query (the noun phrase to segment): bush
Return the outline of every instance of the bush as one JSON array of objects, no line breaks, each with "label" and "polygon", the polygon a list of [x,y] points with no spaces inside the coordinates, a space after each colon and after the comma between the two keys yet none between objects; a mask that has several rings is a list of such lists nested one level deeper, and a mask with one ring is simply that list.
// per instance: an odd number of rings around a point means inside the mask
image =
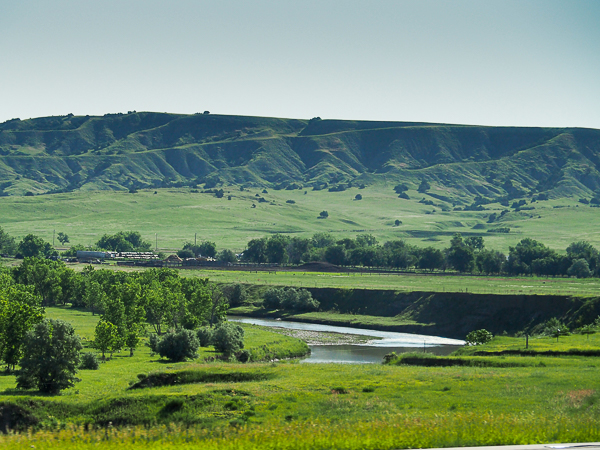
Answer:
[{"label": "bush", "polygon": [[193,359],[197,356],[196,352],[200,344],[194,332],[190,330],[181,330],[175,333],[168,333],[160,339],[157,347],[158,353],[161,357],[165,357],[172,361],[183,361],[186,359]]},{"label": "bush", "polygon": [[493,337],[492,333],[484,329],[479,329],[481,330],[471,331],[466,337],[466,341],[468,345],[480,345],[485,344],[490,341]]},{"label": "bush", "polygon": [[242,350],[236,355],[236,359],[240,362],[245,363],[249,361],[251,356],[250,352],[247,350]]},{"label": "bush", "polygon": [[83,370],[99,370],[100,360],[96,354],[89,352],[87,352],[82,354],[81,358],[81,362],[79,368]]},{"label": "bush", "polygon": [[199,342],[200,347],[207,347],[213,345],[214,335],[214,329],[210,327],[206,326],[199,328],[196,332],[197,338]]},{"label": "bush", "polygon": [[280,288],[270,288],[264,293],[263,298],[263,307],[269,309],[276,309],[280,307],[284,289]]},{"label": "bush", "polygon": [[355,199],[356,200],[362,200],[362,195],[360,194],[356,194]]},{"label": "bush", "polygon": [[230,356],[244,348],[244,330],[238,325],[226,322],[220,325],[215,329],[214,338],[214,346],[216,350],[228,356]]}]

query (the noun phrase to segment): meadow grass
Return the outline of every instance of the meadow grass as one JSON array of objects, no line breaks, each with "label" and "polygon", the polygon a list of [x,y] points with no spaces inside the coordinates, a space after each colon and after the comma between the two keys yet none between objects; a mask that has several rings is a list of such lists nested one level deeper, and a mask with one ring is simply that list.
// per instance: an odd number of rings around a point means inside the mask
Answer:
[{"label": "meadow grass", "polygon": [[508,351],[531,352],[543,352],[600,351],[600,334],[596,333],[591,335],[573,334],[557,338],[548,336],[530,336],[528,340],[528,347],[526,347],[526,337],[495,336],[489,343],[483,345],[471,346],[466,346],[458,350],[456,353],[462,355],[466,355],[483,352],[504,352]]},{"label": "meadow grass", "polygon": [[[110,191],[84,191],[28,197],[0,197],[0,227],[19,239],[32,232],[52,243],[53,231],[67,233],[72,244],[92,245],[105,233],[129,230],[140,231],[144,239],[166,251],[180,249],[185,242],[193,242],[194,238],[216,242],[219,249],[228,248],[240,253],[250,239],[276,233],[307,237],[316,232],[331,232],[337,237],[352,237],[360,233],[371,233],[381,241],[401,238],[419,246],[447,247],[454,233],[483,236],[488,248],[508,252],[508,247],[527,237],[539,240],[554,249],[562,251],[573,241],[587,240],[599,248],[600,234],[588,224],[597,220],[600,210],[579,205],[576,199],[566,198],[534,203],[534,211],[510,212],[492,224],[487,224],[489,214],[507,209],[498,204],[486,205],[487,211],[445,211],[418,202],[428,195],[409,190],[410,200],[398,199],[392,184],[378,183],[362,189],[351,188],[343,192],[313,191],[309,189],[295,190],[270,190],[266,195],[258,187],[240,193],[239,186],[224,186],[225,196],[219,200],[212,194],[192,193],[189,188],[140,190],[138,194]],[[487,228],[510,227],[511,233],[486,233]],[[323,210],[329,211],[329,218],[325,220],[316,219]],[[267,203],[258,203],[256,194],[266,199]],[[364,198],[360,201],[353,201],[359,191]],[[395,219],[402,221],[402,225],[394,226]]]},{"label": "meadow grass", "polygon": [[600,279],[553,278],[537,277],[506,277],[474,276],[416,273],[357,273],[347,272],[333,273],[278,271],[237,271],[225,270],[181,269],[181,276],[208,278],[216,283],[239,283],[272,286],[289,286],[311,288],[373,289],[390,290],[401,292],[461,292],[481,294],[512,295],[553,295],[576,296],[597,296],[600,291]]},{"label": "meadow grass", "polygon": [[[283,448],[296,449],[319,448],[404,448],[595,441],[600,439],[600,426],[596,418],[600,412],[600,396],[596,388],[600,358],[570,357],[495,357],[501,367],[430,367],[379,365],[301,364],[291,361],[276,363],[235,363],[194,361],[170,363],[151,356],[147,347],[140,347],[133,358],[119,355],[103,364],[98,371],[80,371],[82,381],[58,396],[40,396],[34,392],[14,391],[14,375],[0,375],[0,405],[16,405],[25,416],[30,418],[40,432],[0,436],[0,447],[10,449],[33,445],[37,448],[128,448],[135,449],[143,447],[160,449],[183,448]],[[212,377],[212,382],[172,385],[131,390],[129,386],[139,380],[138,374],[182,371]],[[97,316],[63,308],[48,308],[50,314],[73,322],[76,328],[90,330]],[[564,347],[583,344],[577,335],[564,337]],[[231,373],[242,374],[239,383],[217,375]],[[510,341],[502,337],[487,346],[493,349]],[[249,338],[253,334],[257,346],[266,335],[247,332]],[[510,367],[512,360],[524,362],[518,367]],[[589,340],[598,346],[596,335]]]}]

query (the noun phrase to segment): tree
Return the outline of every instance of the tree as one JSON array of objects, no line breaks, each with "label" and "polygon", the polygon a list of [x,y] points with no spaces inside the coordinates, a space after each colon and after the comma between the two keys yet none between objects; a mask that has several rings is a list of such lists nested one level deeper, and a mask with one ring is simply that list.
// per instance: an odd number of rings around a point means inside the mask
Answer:
[{"label": "tree", "polygon": [[259,263],[263,263],[267,261],[266,250],[267,242],[266,238],[262,238],[258,239],[253,239],[248,242],[247,249],[243,253],[244,259],[245,259],[251,262]]},{"label": "tree", "polygon": [[228,296],[229,300],[229,304],[232,306],[239,306],[243,304],[246,300],[248,296],[245,288],[243,284],[236,283],[231,288]]},{"label": "tree", "polygon": [[220,262],[231,263],[237,263],[237,258],[235,254],[232,250],[228,249],[223,249],[223,250],[219,252],[217,256],[217,260]]},{"label": "tree", "polygon": [[356,200],[362,200],[362,198],[363,198],[361,194],[356,194],[355,199]]},{"label": "tree", "polygon": [[44,315],[44,310],[41,306],[41,299],[34,294],[32,287],[16,284],[6,275],[1,275],[0,280],[0,361],[4,361],[9,369],[13,369],[22,357],[23,351],[23,342],[27,333],[32,326],[40,322]]},{"label": "tree", "polygon": [[95,330],[95,339],[92,346],[102,353],[102,359],[106,360],[105,353],[110,353],[112,358],[113,352],[120,350],[123,345],[122,337],[118,330],[117,326],[103,319],[101,319],[97,324]]},{"label": "tree", "polygon": [[289,240],[289,238],[280,234],[275,234],[268,239],[266,247],[266,254],[267,258],[270,263],[281,264],[287,262],[287,255],[286,250]]},{"label": "tree", "polygon": [[35,294],[42,296],[42,305],[53,305],[61,301],[62,297],[62,283],[61,274],[66,268],[65,264],[61,261],[54,261],[32,257],[26,257],[20,266],[13,268],[13,276],[16,282],[21,284],[34,286]]},{"label": "tree", "polygon": [[213,242],[208,241],[204,241],[199,244],[198,248],[199,250],[199,254],[205,257],[215,258],[216,254],[216,244]]},{"label": "tree", "polygon": [[490,250],[483,250],[477,254],[476,259],[476,265],[479,271],[486,274],[498,274],[502,271],[503,265],[506,261],[506,256],[502,253],[498,251]]},{"label": "tree", "polygon": [[328,218],[329,215],[327,211],[325,210],[321,211],[321,212],[319,216],[319,218],[324,219]]},{"label": "tree", "polygon": [[244,348],[244,330],[240,326],[228,322],[224,322],[216,328],[213,339],[213,344],[216,350],[227,356],[230,356]]},{"label": "tree", "polygon": [[58,254],[52,247],[48,242],[46,242],[41,238],[32,234],[28,234],[30,235],[25,236],[22,241],[18,245],[18,252],[24,257],[48,257],[53,256]]},{"label": "tree", "polygon": [[569,276],[575,276],[578,278],[587,278],[592,276],[592,273],[589,268],[588,263],[585,258],[581,258],[573,261],[572,265],[569,268],[567,272]]},{"label": "tree", "polygon": [[534,260],[540,259],[554,255],[556,253],[543,244],[535,240],[529,238],[525,238],[518,243],[515,247],[509,247],[509,254],[507,266],[507,272],[514,274],[531,274],[531,265]]},{"label": "tree", "polygon": [[66,234],[62,232],[60,232],[57,234],[57,238],[60,243],[64,245],[64,244],[69,243],[69,236]]},{"label": "tree", "polygon": [[324,254],[325,261],[335,265],[341,266],[346,264],[346,251],[344,247],[340,245],[334,245],[329,247],[325,251],[325,256]]},{"label": "tree", "polygon": [[104,234],[96,244],[97,247],[107,250],[120,252],[137,251],[150,251],[151,247],[151,243],[144,241],[139,232],[134,231],[122,232],[122,231],[112,235]]},{"label": "tree", "polygon": [[370,234],[358,234],[355,241],[358,247],[369,247],[377,245],[378,243],[377,239],[372,235]]},{"label": "tree", "polygon": [[80,362],[80,351],[82,347],[80,339],[75,333],[73,327],[68,323],[60,320],[46,319],[36,325],[33,330],[27,333],[24,343],[24,355],[21,361],[21,369],[17,377],[17,389],[30,389],[36,387],[40,391],[46,393],[57,393],[61,390],[72,387],[77,380],[75,376]]},{"label": "tree", "polygon": [[14,238],[9,235],[0,227],[0,253],[3,254],[14,255],[17,250],[17,245]]},{"label": "tree", "polygon": [[481,330],[472,331],[468,333],[465,340],[468,345],[480,345],[488,343],[493,337],[492,333],[484,329],[479,329]]},{"label": "tree", "polygon": [[441,269],[444,265],[445,258],[442,252],[438,249],[431,247],[427,247],[422,249],[420,253],[420,257],[418,262],[419,268],[429,270],[432,272],[436,269]]},{"label": "tree", "polygon": [[[459,272],[470,272],[473,270],[474,262],[474,253],[472,248],[464,242],[460,233],[456,233],[452,239],[450,247],[448,250],[447,257],[449,263]],[[482,247],[483,243],[481,243]]]}]

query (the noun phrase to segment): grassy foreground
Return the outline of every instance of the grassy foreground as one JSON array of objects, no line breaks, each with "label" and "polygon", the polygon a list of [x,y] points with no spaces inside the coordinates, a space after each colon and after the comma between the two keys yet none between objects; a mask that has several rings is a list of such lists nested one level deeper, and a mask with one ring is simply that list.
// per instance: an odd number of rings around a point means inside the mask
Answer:
[{"label": "grassy foreground", "polygon": [[[485,357],[498,362],[494,367],[435,367],[380,365],[299,364],[294,362],[245,364],[201,361],[178,363],[162,362],[141,347],[133,358],[117,355],[98,370],[80,372],[81,382],[61,395],[52,397],[14,390],[14,375],[0,375],[0,408],[14,408],[39,432],[0,436],[0,448],[13,449],[33,446],[38,449],[65,448],[81,449],[96,448],[201,448],[376,449],[600,441],[600,396],[597,379],[600,358],[575,356],[561,357]],[[81,334],[89,339],[96,317],[88,313],[59,308],[48,308],[48,316],[70,320]],[[129,389],[131,385],[150,373],[179,373],[201,382]],[[284,337],[250,326],[246,330],[251,348],[266,346]],[[570,348],[582,345],[586,337],[566,336],[553,343],[551,338],[538,340],[539,348],[553,347]],[[522,345],[521,339],[502,337],[483,347],[491,350],[512,345]],[[600,337],[589,336],[589,346],[600,349]]]}]

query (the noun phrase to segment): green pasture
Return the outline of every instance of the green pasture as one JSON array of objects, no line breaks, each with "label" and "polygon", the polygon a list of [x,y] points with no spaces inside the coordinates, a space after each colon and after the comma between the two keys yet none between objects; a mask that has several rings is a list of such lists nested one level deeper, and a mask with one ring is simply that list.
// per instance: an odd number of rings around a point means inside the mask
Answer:
[{"label": "green pasture", "polygon": [[[28,197],[0,197],[0,225],[5,231],[19,239],[32,232],[52,243],[53,231],[69,234],[71,244],[93,245],[103,234],[126,230],[138,230],[145,239],[161,250],[172,251],[195,239],[215,241],[219,249],[228,248],[238,252],[243,250],[248,240],[274,233],[284,233],[295,236],[309,237],[316,232],[329,232],[338,237],[352,237],[360,233],[371,233],[381,241],[401,238],[420,246],[448,247],[452,234],[484,236],[487,247],[508,252],[508,247],[527,237],[539,240],[555,250],[563,251],[572,241],[585,240],[600,248],[600,231],[591,226],[599,217],[600,209],[579,204],[576,199],[567,198],[533,203],[535,210],[508,213],[492,224],[486,224],[490,214],[506,209],[498,204],[486,205],[487,211],[442,211],[440,204],[451,210],[451,205],[415,191],[408,191],[411,200],[398,199],[391,183],[370,185],[363,189],[354,187],[342,192],[314,191],[308,188],[299,190],[269,190],[265,195],[259,187],[240,192],[239,186],[224,187],[225,195],[220,200],[213,194],[192,193],[190,188],[142,190],[135,194],[111,191],[84,191]],[[487,228],[510,227],[511,233],[487,233]],[[418,202],[424,197],[437,205],[429,206]],[[317,219],[323,209],[330,213],[327,219]],[[401,226],[394,226],[395,220],[403,221]],[[353,200],[359,192],[363,200]],[[267,202],[257,202],[262,196]]]},{"label": "green pasture", "polygon": [[421,273],[354,273],[350,272],[334,273],[278,271],[261,272],[192,269],[181,271],[182,276],[196,276],[220,283],[234,283],[255,284],[271,286],[288,286],[303,287],[392,290],[402,292],[420,291],[425,292],[464,292],[484,294],[531,295],[555,295],[596,296],[600,294],[600,280],[592,278],[587,279],[565,278],[465,276]]},{"label": "green pasture", "polygon": [[[597,376],[600,357],[495,357],[518,367],[432,367],[379,365],[301,364],[293,361],[239,364],[201,361],[213,351],[204,348],[197,361],[170,363],[150,355],[148,347],[140,347],[133,358],[125,352],[102,364],[98,371],[80,371],[81,382],[57,396],[40,397],[34,392],[16,391],[14,375],[0,375],[0,405],[15,405],[38,420],[39,433],[0,436],[1,448],[91,448],[102,443],[103,448],[195,448],[201,442],[202,448],[378,448],[382,449],[422,447],[593,441],[600,439],[600,426],[596,419],[600,411]],[[212,377],[213,382],[134,389],[128,389],[142,374],[181,371],[198,372],[198,379]],[[98,315],[66,308],[47,308],[47,317],[67,319],[89,343]],[[246,326],[247,347],[253,349],[292,343],[296,340],[252,326]],[[600,337],[562,336],[557,344],[550,339],[529,344],[553,348],[589,345],[600,349]],[[490,349],[521,344],[521,339],[502,337],[483,347]],[[219,381],[219,374],[240,374],[241,382]]]}]

